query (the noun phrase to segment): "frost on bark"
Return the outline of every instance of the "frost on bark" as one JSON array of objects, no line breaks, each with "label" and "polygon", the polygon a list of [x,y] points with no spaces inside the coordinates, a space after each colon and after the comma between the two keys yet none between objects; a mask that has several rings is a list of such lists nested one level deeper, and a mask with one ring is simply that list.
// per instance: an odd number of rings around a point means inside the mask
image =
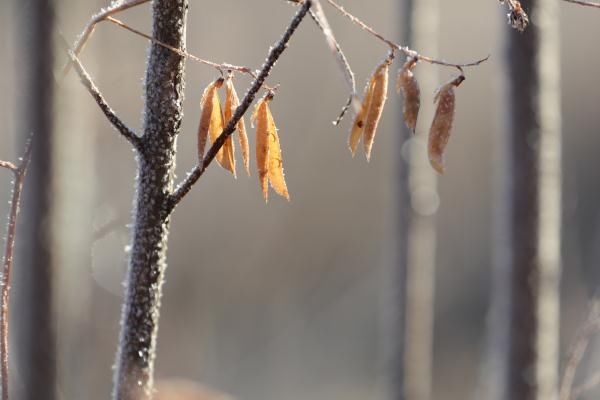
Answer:
[{"label": "frost on bark", "polygon": [[[122,315],[120,340],[115,371],[113,399],[118,400],[138,400],[150,398],[153,386],[153,374],[160,301],[166,265],[166,249],[169,226],[168,197],[172,189],[175,164],[175,142],[183,119],[184,57],[155,44],[150,47],[145,80],[145,100],[142,150],[137,154],[138,170],[131,251],[126,281],[126,292]],[[155,0],[153,4],[153,37],[173,47],[185,49],[185,25],[188,4],[187,0]]]}]

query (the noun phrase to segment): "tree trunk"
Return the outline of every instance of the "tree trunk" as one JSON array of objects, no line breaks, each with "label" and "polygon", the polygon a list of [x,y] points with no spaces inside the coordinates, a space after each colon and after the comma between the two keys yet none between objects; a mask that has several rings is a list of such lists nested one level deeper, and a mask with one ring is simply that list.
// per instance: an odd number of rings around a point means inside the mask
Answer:
[{"label": "tree trunk", "polygon": [[16,356],[16,367],[12,398],[25,400],[44,399],[53,400],[56,395],[56,365],[53,301],[53,272],[55,268],[55,257],[52,227],[55,218],[53,205],[54,145],[54,79],[53,75],[54,57],[53,39],[54,29],[54,5],[52,0],[29,0],[19,7],[20,21],[19,44],[23,57],[18,63],[23,69],[22,84],[23,92],[20,138],[20,149],[30,133],[34,133],[32,158],[24,188],[22,218],[23,228],[17,237],[18,257],[15,264],[13,293],[14,297],[11,328],[11,348]]},{"label": "tree trunk", "polygon": [[[557,397],[559,315],[560,211],[561,148],[560,139],[559,62],[557,19],[557,4],[552,0],[530,0],[520,2],[530,14],[532,23],[523,34],[508,28],[507,41],[506,97],[508,122],[501,158],[504,175],[499,182],[503,194],[496,220],[497,228],[496,253],[492,285],[492,302],[490,326],[490,357],[499,357],[492,372],[495,391],[489,399],[538,400],[551,400]],[[508,321],[508,329],[503,328]]]},{"label": "tree trunk", "polygon": [[[409,155],[410,163],[409,171],[410,213],[407,228],[407,272],[405,360],[405,392],[407,400],[429,400],[432,395],[435,267],[436,259],[436,229],[435,218],[439,203],[436,174],[431,167],[426,154],[427,137],[433,113],[430,107],[424,107],[420,113],[416,136],[411,139]],[[438,0],[420,0],[413,3],[411,18],[412,24],[412,45],[424,54],[438,54],[439,28],[439,7]],[[415,72],[423,94],[432,94],[439,83],[436,68],[417,68]]]},{"label": "tree trunk", "polygon": [[[179,132],[183,116],[184,58],[161,46],[152,44],[148,60],[145,83],[145,98],[143,148],[138,155],[138,171],[131,252],[127,275],[125,300],[122,313],[120,340],[115,373],[113,399],[118,400],[142,400],[151,398],[153,386],[153,373],[160,302],[166,264],[166,252],[169,223],[168,201],[173,185],[176,136]],[[153,5],[153,37],[176,48],[185,49],[185,29],[188,0],[154,0]]]}]

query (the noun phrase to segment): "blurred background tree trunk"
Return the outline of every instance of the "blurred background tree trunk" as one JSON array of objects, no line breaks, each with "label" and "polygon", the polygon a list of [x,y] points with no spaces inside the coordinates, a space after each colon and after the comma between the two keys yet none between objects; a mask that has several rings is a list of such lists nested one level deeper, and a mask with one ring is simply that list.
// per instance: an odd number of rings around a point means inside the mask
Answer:
[{"label": "blurred background tree trunk", "polygon": [[13,301],[11,305],[10,350],[14,359],[11,398],[23,400],[53,400],[55,396],[56,358],[55,347],[53,300],[54,274],[56,255],[52,229],[55,223],[54,180],[54,78],[53,74],[54,60],[54,2],[50,0],[29,0],[19,3],[16,9],[20,28],[17,37],[21,58],[17,63],[20,67],[21,77],[22,108],[20,129],[21,147],[30,133],[34,133],[32,160],[25,184],[21,221],[23,225],[16,240],[18,251],[14,269]]},{"label": "blurred background tree trunk", "polygon": [[[57,371],[57,381],[60,388],[60,395],[67,399],[84,399],[91,390],[91,379],[93,375],[93,361],[99,362],[90,344],[99,330],[88,322],[92,314],[91,299],[93,291],[93,278],[91,264],[93,206],[98,195],[98,180],[94,170],[96,133],[98,129],[97,117],[101,115],[92,99],[73,72],[59,83],[56,101],[53,172],[54,176],[54,213],[51,230],[61,239],[54,242],[55,261],[60,267],[55,270],[55,289],[54,293],[55,309],[61,311],[53,315],[56,321]],[[107,1],[74,2],[62,0],[56,2],[57,25],[66,30],[69,24],[81,30],[81,25],[90,18],[91,13],[106,5]],[[93,70],[100,56],[97,51],[88,51],[83,56],[86,67]],[[67,59],[66,53],[58,48],[56,66],[61,67]],[[104,134],[111,135],[110,127]],[[102,127],[106,127],[105,121],[101,119]]]},{"label": "blurred background tree trunk", "polygon": [[505,88],[507,127],[500,149],[501,176],[498,181],[498,197],[494,246],[495,254],[492,282],[492,302],[489,324],[488,373],[488,399],[539,400],[557,399],[559,328],[559,299],[561,228],[561,159],[560,70],[557,2],[550,0],[530,0],[521,2],[532,22],[523,34],[506,27],[507,37]]},{"label": "blurred background tree trunk", "polygon": [[[437,177],[429,163],[426,150],[429,125],[433,115],[433,107],[426,107],[420,112],[416,135],[412,140],[409,148],[410,168],[409,184],[410,188],[411,219],[408,236],[407,301],[407,316],[405,366],[406,375],[406,399],[411,400],[429,400],[432,396],[434,319],[434,299],[436,252],[436,215],[439,205],[439,196],[437,190]],[[438,54],[439,32],[439,7],[438,0],[420,0],[414,3],[412,13],[412,46],[425,54]],[[428,95],[433,93],[438,84],[438,69],[422,65],[416,72],[422,93]]]}]

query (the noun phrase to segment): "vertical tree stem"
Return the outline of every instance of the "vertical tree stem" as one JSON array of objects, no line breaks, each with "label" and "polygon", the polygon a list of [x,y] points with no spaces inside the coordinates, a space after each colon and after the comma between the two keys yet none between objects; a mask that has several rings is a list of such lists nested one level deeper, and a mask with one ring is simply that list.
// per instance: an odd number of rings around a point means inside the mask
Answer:
[{"label": "vertical tree stem", "polygon": [[[185,58],[153,42],[148,59],[145,83],[145,98],[143,148],[138,154],[138,171],[131,251],[127,275],[125,299],[122,314],[120,340],[115,370],[113,400],[142,400],[151,398],[153,387],[153,375],[160,302],[166,264],[166,250],[169,227],[168,199],[172,189],[175,164],[175,150],[176,136],[180,129],[183,116],[184,63]],[[154,0],[153,5],[153,37],[173,47],[185,50],[185,29],[188,0]]]},{"label": "vertical tree stem", "polygon": [[[427,400],[431,398],[432,388],[434,313],[434,297],[436,250],[436,217],[439,201],[437,190],[437,178],[426,155],[427,137],[433,113],[426,108],[420,112],[419,119],[420,128],[412,139],[410,149],[410,168],[409,183],[411,211],[407,236],[407,279],[405,363],[405,388],[407,400]],[[413,3],[412,20],[412,37],[414,46],[427,53],[434,54],[438,53],[439,15],[439,0],[420,0]],[[438,77],[436,69],[424,69],[418,71],[421,93],[433,93],[438,84]]]},{"label": "vertical tree stem", "polygon": [[553,400],[557,397],[558,349],[558,318],[560,247],[560,135],[559,68],[556,6],[552,0],[530,0],[522,2],[523,7],[531,12],[533,22],[523,34],[508,29],[507,76],[508,131],[502,160],[507,170],[503,183],[507,204],[499,246],[501,254],[495,266],[496,274],[507,274],[508,279],[495,281],[496,301],[502,296],[511,295],[507,309],[510,326],[505,350],[508,356],[506,371],[507,392],[501,397],[516,400]]},{"label": "vertical tree stem", "polygon": [[6,239],[1,282],[1,312],[0,335],[0,368],[2,400],[8,400],[9,396],[8,385],[9,381],[8,376],[8,326],[11,273],[14,256],[14,247],[16,235],[17,222],[20,206],[20,202],[23,186],[31,156],[31,142],[28,142],[20,165],[16,169],[12,169],[14,176],[14,180]]}]

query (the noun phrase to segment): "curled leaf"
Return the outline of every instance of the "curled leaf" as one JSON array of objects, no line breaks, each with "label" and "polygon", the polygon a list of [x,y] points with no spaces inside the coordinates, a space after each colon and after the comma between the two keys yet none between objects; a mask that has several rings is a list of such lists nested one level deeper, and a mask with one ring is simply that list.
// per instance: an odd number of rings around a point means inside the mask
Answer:
[{"label": "curled leaf", "polygon": [[[204,157],[204,152],[206,145],[207,135],[213,144],[223,131],[224,125],[223,113],[221,107],[220,99],[217,90],[223,85],[224,79],[220,78],[209,85],[205,90],[200,104],[201,110],[201,118],[198,131],[198,155],[201,162]],[[233,158],[233,150],[231,146],[231,138],[227,138],[222,148],[217,153],[215,157],[218,163],[225,169],[235,174]]]},{"label": "curled leaf", "polygon": [[[229,122],[233,116],[235,110],[239,105],[239,99],[230,76],[226,81],[226,98],[224,114],[225,124]],[[238,137],[242,153],[242,158],[245,169],[248,175],[250,175],[249,162],[249,144],[244,121],[242,117],[236,125],[237,129]]]},{"label": "curled leaf", "polygon": [[403,112],[404,121],[408,128],[412,130],[413,134],[415,133],[417,119],[420,107],[420,89],[417,81],[412,72],[412,70],[415,66],[417,64],[418,58],[414,57],[409,57],[404,65],[399,71],[396,84],[397,93],[402,93],[404,99]]},{"label": "curled leaf", "polygon": [[368,161],[370,159],[370,155],[376,131],[383,109],[387,96],[389,65],[392,59],[388,58],[380,65],[376,69],[370,79],[365,91],[363,102],[355,118],[349,139],[349,147],[354,157],[360,137],[364,135],[363,142]]},{"label": "curled leaf", "polygon": [[270,92],[258,102],[252,116],[252,120],[256,121],[256,157],[258,173],[264,198],[268,201],[268,182],[277,193],[289,200],[289,195],[284,177],[281,150],[276,127],[268,104],[272,100],[273,96]]},{"label": "curled leaf", "polygon": [[435,170],[441,175],[444,173],[444,152],[450,136],[455,112],[455,93],[454,88],[460,85],[465,77],[461,75],[439,88],[434,98],[434,102],[437,102],[437,106],[430,130],[428,145],[428,152],[430,163]]},{"label": "curled leaf", "polygon": [[381,117],[384,105],[387,98],[388,77],[389,69],[389,62],[387,59],[383,64],[378,67],[372,79],[374,80],[374,85],[372,97],[366,117],[363,142],[367,160],[370,160],[371,151],[378,124]]}]

